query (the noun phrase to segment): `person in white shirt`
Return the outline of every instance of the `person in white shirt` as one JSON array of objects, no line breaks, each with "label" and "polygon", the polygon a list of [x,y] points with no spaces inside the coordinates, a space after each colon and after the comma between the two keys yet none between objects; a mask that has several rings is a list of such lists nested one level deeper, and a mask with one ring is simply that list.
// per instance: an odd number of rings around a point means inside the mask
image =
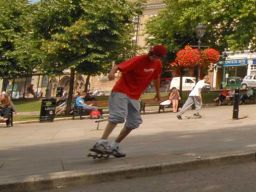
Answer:
[{"label": "person in white shirt", "polygon": [[199,113],[200,110],[202,106],[202,99],[201,92],[204,86],[208,85],[209,77],[207,74],[206,76],[204,76],[203,80],[198,81],[196,85],[194,87],[190,93],[188,98],[180,111],[178,112],[177,117],[180,121],[182,118],[182,114],[186,112],[194,103],[195,107],[196,112],[194,113],[194,117],[196,117],[200,118],[202,116]]}]

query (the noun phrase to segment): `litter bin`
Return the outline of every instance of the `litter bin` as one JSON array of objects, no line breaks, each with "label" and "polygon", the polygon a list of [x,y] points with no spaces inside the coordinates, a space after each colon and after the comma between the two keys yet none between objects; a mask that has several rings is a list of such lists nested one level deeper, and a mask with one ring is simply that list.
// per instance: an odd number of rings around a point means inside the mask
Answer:
[{"label": "litter bin", "polygon": [[42,101],[40,115],[40,122],[43,122],[48,121],[53,122],[53,121],[55,117],[56,100],[55,98],[52,98],[48,99],[43,99]]}]

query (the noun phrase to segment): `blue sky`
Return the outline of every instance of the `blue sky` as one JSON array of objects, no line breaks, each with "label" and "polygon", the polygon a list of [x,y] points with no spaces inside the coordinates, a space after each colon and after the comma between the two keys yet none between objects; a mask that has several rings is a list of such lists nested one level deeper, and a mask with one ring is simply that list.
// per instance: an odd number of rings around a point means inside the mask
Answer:
[{"label": "blue sky", "polygon": [[40,1],[38,0],[30,0],[31,3],[34,3]]}]

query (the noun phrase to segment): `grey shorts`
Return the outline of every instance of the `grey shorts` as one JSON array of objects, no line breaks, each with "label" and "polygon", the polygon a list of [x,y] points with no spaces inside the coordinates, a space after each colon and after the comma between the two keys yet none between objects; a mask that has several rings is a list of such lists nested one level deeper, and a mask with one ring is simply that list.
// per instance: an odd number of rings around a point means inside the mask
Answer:
[{"label": "grey shorts", "polygon": [[142,121],[140,113],[140,101],[136,100],[130,98],[126,95],[122,93],[116,92],[112,92],[109,98],[109,122],[117,124],[120,123],[124,123],[125,121],[125,127],[131,129],[133,129],[138,128]]}]

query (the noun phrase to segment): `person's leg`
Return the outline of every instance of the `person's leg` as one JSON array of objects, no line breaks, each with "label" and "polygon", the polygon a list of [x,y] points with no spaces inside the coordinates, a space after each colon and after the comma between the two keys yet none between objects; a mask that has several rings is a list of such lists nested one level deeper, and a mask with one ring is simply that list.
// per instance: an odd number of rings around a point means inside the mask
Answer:
[{"label": "person's leg", "polygon": [[223,95],[220,95],[219,98],[220,101],[223,102],[225,102],[223,101],[227,98]]},{"label": "person's leg", "polygon": [[126,154],[120,151],[119,146],[120,142],[122,142],[130,133],[133,129],[138,128],[142,121],[140,113],[140,105],[139,101],[130,99],[128,99],[128,113],[127,117],[126,122],[123,129],[122,129],[120,133],[116,139],[111,145],[112,150],[112,154],[117,157],[122,157],[126,156]]},{"label": "person's leg", "polygon": [[181,110],[178,112],[177,117],[178,119],[182,119],[181,115],[187,111],[194,103],[194,101],[191,96],[189,96],[186,101]]},{"label": "person's leg", "polygon": [[108,138],[118,123],[122,123],[124,122],[127,115],[127,110],[128,112],[127,105],[127,97],[125,94],[117,93],[113,93],[110,95],[109,102],[109,115],[108,124],[107,124],[100,140],[98,140],[92,149],[94,150],[107,152],[111,152],[111,148],[109,147]]},{"label": "person's leg", "polygon": [[97,107],[88,105],[83,105],[83,109],[88,110],[97,110]]},{"label": "person's leg", "polygon": [[125,127],[121,130],[121,131],[117,138],[116,138],[115,142],[119,143],[125,138],[129,135],[132,130],[133,129],[129,129]]},{"label": "person's leg", "polygon": [[172,100],[173,109],[173,113],[174,111],[176,113],[178,109],[178,100]]},{"label": "person's leg", "polygon": [[110,122],[108,122],[108,123],[105,128],[105,129],[101,138],[103,140],[107,140],[109,136],[112,132],[116,126],[117,124]]},{"label": "person's leg", "polygon": [[199,114],[199,113],[202,107],[202,101],[200,97],[193,97],[193,98],[195,105],[195,109],[196,113],[193,115],[200,117],[202,116]]}]

